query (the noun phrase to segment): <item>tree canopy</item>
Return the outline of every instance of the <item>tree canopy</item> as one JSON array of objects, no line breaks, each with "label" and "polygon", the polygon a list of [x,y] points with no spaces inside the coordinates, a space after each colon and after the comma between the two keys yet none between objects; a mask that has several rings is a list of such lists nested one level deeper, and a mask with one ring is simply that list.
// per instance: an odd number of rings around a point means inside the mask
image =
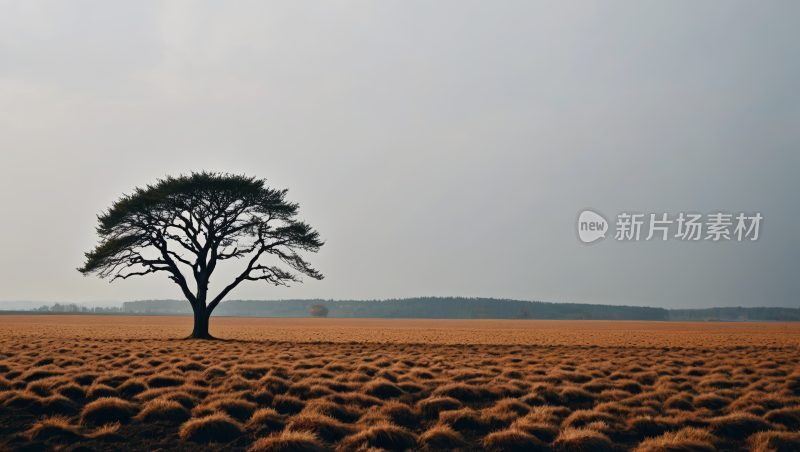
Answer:
[{"label": "tree canopy", "polygon": [[[143,188],[135,188],[133,194],[121,196],[108,210],[97,217],[99,225],[96,229],[101,241],[93,250],[85,253],[86,263],[77,270],[86,275],[95,274],[102,278],[120,279],[162,272],[178,285],[195,312],[195,327],[192,337],[208,338],[208,317],[224,297],[244,281],[263,281],[277,286],[302,281],[300,274],[320,281],[324,276],[312,267],[298,252],[317,252],[324,243],[309,225],[296,219],[299,206],[286,200],[287,191],[266,187],[265,180],[247,176],[207,172],[193,173],[187,175],[169,176]],[[219,263],[230,259],[243,259],[246,263],[244,270],[213,297],[209,296],[209,281]],[[266,257],[274,257],[289,269],[263,263]]]}]

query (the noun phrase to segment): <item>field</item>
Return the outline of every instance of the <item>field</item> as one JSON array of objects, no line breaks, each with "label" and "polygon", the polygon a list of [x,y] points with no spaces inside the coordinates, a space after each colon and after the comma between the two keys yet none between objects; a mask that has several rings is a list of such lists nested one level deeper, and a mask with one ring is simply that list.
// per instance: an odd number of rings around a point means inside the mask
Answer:
[{"label": "field", "polygon": [[349,451],[475,451],[632,452],[800,451],[800,323],[693,323],[566,321],[299,319],[212,318],[211,333],[225,341],[180,340],[191,332],[191,318],[132,316],[0,316],[0,450],[112,451],[116,450]]}]

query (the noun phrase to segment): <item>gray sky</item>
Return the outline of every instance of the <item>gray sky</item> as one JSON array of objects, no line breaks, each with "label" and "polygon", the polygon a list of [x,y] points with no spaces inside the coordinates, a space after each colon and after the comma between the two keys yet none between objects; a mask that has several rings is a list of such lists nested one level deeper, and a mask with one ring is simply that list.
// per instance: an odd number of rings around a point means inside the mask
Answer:
[{"label": "gray sky", "polygon": [[[800,306],[800,177],[800,26],[800,2],[620,2],[334,1],[326,2],[105,2],[0,0],[0,300],[82,301],[181,298],[178,288],[161,275],[115,282],[83,277],[75,270],[96,242],[94,217],[121,195],[165,175],[204,169],[262,176],[301,205],[301,217],[320,231],[327,244],[310,259],[327,278],[282,289],[255,283],[238,287],[228,298],[384,298],[435,295],[485,296],[547,301],[684,307],[737,306]],[[612,220],[620,212],[761,212],[765,219],[757,243],[615,242],[612,238],[588,247],[577,241],[574,222],[579,209],[596,208]],[[229,272],[214,277],[219,289]]]}]

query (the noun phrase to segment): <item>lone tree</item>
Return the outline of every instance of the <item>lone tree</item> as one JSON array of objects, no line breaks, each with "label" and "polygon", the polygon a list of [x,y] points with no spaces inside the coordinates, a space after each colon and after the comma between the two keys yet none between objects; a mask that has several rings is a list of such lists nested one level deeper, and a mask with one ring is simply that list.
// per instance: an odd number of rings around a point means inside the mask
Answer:
[{"label": "lone tree", "polygon": [[329,310],[326,306],[322,305],[312,305],[310,311],[310,315],[311,315],[315,317],[327,317]]},{"label": "lone tree", "polygon": [[[317,232],[304,222],[296,220],[299,205],[285,201],[286,191],[265,187],[265,180],[252,177],[208,172],[168,177],[144,188],[135,188],[132,195],[124,195],[106,212],[98,215],[100,243],[86,255],[86,262],[78,271],[85,275],[96,274],[102,278],[111,277],[111,281],[161,272],[178,285],[194,311],[194,329],[189,338],[213,339],[208,330],[210,314],[226,295],[244,281],[265,281],[276,286],[288,286],[288,282],[303,282],[299,274],[320,280],[324,277],[299,255],[298,251],[317,252],[323,244]],[[244,259],[247,267],[214,297],[209,296],[209,281],[219,262],[234,259]],[[270,255],[286,265],[290,270],[263,264],[262,260]],[[190,277],[195,283],[190,287]]]}]

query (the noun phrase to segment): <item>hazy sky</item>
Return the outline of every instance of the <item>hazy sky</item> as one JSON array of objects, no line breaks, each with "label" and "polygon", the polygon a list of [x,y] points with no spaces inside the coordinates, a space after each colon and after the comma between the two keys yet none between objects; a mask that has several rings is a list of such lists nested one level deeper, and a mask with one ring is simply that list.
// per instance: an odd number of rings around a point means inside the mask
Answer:
[{"label": "hazy sky", "polygon": [[[680,307],[740,306],[800,306],[800,46],[800,3],[727,1],[602,2],[368,1],[290,2],[118,1],[110,2],[2,0],[0,12],[0,300],[75,301],[181,298],[179,288],[160,275],[114,282],[81,276],[75,269],[96,242],[94,217],[121,195],[166,175],[206,169],[265,177],[272,187],[289,188],[289,199],[300,204],[302,215],[328,243],[309,259],[327,278],[282,289],[259,283],[241,284],[228,298],[262,299],[295,298],[377,299],[428,295],[505,297],[529,300]],[[765,217],[758,242],[709,243],[647,242],[619,243],[610,238],[589,247],[577,242],[575,217],[583,207],[595,208],[613,221],[618,212],[759,212]],[[217,291],[231,272],[214,277]]]}]

